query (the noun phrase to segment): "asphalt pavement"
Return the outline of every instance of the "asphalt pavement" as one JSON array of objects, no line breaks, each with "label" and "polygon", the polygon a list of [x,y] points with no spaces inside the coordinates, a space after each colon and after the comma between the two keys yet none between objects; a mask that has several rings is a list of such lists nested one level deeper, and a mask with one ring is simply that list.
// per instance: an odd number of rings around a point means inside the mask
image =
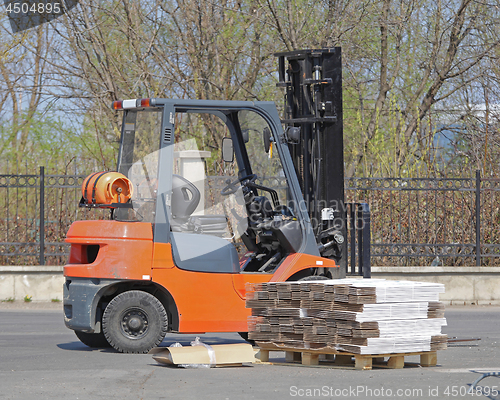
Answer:
[{"label": "asphalt pavement", "polygon": [[[64,327],[61,306],[57,304],[16,306],[0,303],[0,399],[228,399],[291,399],[296,398],[315,399],[382,399],[386,398],[417,399],[447,399],[460,398],[483,399],[500,399],[500,379],[491,376],[482,380],[477,391],[466,395],[472,382],[486,372],[500,372],[500,307],[449,307],[445,313],[449,324],[443,331],[449,335],[464,339],[481,338],[480,341],[458,342],[447,350],[438,352],[438,366],[426,368],[415,366],[402,369],[375,369],[368,371],[259,364],[233,368],[185,369],[157,364],[150,355],[127,355],[108,350],[91,349],[80,343],[72,331]],[[237,334],[204,334],[200,339],[209,344],[238,343],[242,341]],[[186,346],[195,336],[169,334],[161,345],[165,346],[178,341]],[[284,358],[284,353],[272,353],[272,357]],[[418,362],[419,357],[408,357],[409,361]]]}]

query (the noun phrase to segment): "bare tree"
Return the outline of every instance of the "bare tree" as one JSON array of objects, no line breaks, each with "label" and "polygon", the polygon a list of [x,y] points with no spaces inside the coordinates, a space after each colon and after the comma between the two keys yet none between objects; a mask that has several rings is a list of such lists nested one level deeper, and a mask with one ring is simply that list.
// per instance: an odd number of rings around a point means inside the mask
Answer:
[{"label": "bare tree", "polygon": [[170,80],[164,78],[152,55],[152,48],[157,38],[162,25],[162,20],[155,11],[158,7],[156,1],[140,2],[124,0],[116,2],[82,0],[79,5],[53,25],[59,36],[59,46],[53,49],[58,58],[53,64],[60,78],[59,86],[53,88],[53,96],[65,99],[63,107],[68,110],[70,104],[73,112],[83,127],[79,132],[81,144],[87,152],[97,159],[102,168],[110,169],[114,167],[116,154],[115,145],[120,133],[121,118],[110,106],[113,101],[125,98],[141,98],[156,97],[170,89]]},{"label": "bare tree", "polygon": [[186,97],[204,99],[255,99],[271,84],[274,90],[274,82],[269,79],[272,63],[264,23],[257,3],[214,2],[205,0],[192,0],[172,1],[152,0],[145,2],[122,0],[118,2],[83,0],[78,7],[66,15],[56,27],[61,45],[56,50],[59,60],[54,65],[61,78],[59,87],[54,89],[54,95],[72,99],[75,111],[79,110],[88,131],[95,131],[94,141],[98,144],[91,151],[104,167],[110,168],[109,142],[117,139],[120,129],[120,117],[109,107],[112,101],[123,98],[160,97]]},{"label": "bare tree", "polygon": [[[276,63],[273,53],[278,51],[342,45],[344,69],[344,123],[347,175],[372,172],[399,175],[418,164],[429,170],[435,161],[434,135],[441,128],[440,111],[464,102],[465,93],[472,92],[479,79],[494,81],[500,36],[498,31],[499,7],[498,0],[491,0],[491,5],[477,0],[436,1],[398,0],[322,0],[314,2],[303,0],[250,0],[246,2],[203,0],[148,0],[141,2],[130,0],[82,0],[79,5],[61,19],[52,22],[46,32],[57,33],[57,37],[30,35],[30,60],[21,57],[22,68],[10,68],[2,60],[4,85],[0,93],[0,107],[15,107],[22,92],[24,109],[37,109],[43,99],[65,99],[58,106],[66,110],[72,105],[73,120],[85,128],[75,132],[85,150],[107,168],[111,167],[115,152],[113,144],[120,132],[120,118],[110,107],[111,102],[120,98],[171,97],[210,99],[254,99],[279,100],[283,94],[276,87]],[[19,131],[2,144],[14,142],[22,148],[27,136]],[[489,90],[491,100],[499,96],[497,88]],[[13,131],[22,123],[13,122]]]},{"label": "bare tree", "polygon": [[41,111],[42,92],[46,82],[46,59],[50,49],[50,42],[51,38],[45,26],[40,26],[29,33],[19,34],[14,36],[4,29],[1,33],[3,40],[0,46],[0,72],[2,79],[0,86],[0,112],[3,118],[3,130],[0,145],[0,156],[8,150],[10,156],[6,158],[12,158],[18,163],[25,157],[30,131],[33,125],[36,113]]},{"label": "bare tree", "polygon": [[341,46],[343,50],[344,76],[344,127],[346,143],[347,176],[357,173],[370,173],[375,165],[375,171],[398,175],[412,169],[417,162],[428,170],[433,168],[434,157],[433,140],[437,127],[432,119],[433,107],[443,108],[459,101],[461,93],[483,76],[489,76],[497,58],[500,37],[497,29],[499,14],[498,0],[489,3],[473,0],[461,0],[452,2],[405,0],[356,1],[328,0],[312,3],[305,1],[281,0],[261,0],[268,24],[273,27],[275,37],[284,49],[290,50],[323,46]]},{"label": "bare tree", "polygon": [[[175,93],[181,97],[191,97],[203,99],[259,99],[259,91],[266,82],[267,76],[262,73],[271,68],[270,60],[273,48],[267,45],[269,39],[264,22],[261,18],[261,10],[257,1],[242,2],[195,0],[182,0],[174,2],[167,1],[161,3],[161,8],[166,17],[163,34],[159,39],[155,54],[157,62],[164,69],[164,74],[173,77],[178,88]],[[165,49],[170,49],[174,56],[165,53]]]},{"label": "bare tree", "polygon": [[[366,155],[370,153],[372,141],[379,131],[383,130],[384,135],[393,135],[398,141],[395,151],[396,166],[392,173],[401,174],[414,159],[420,159],[430,167],[433,159],[427,149],[433,138],[433,132],[429,127],[432,122],[429,119],[432,107],[438,104],[458,102],[459,94],[480,77],[487,74],[492,61],[496,58],[500,42],[500,36],[492,27],[498,19],[498,7],[489,8],[485,4],[471,0],[463,0],[459,3],[444,4],[440,1],[431,3],[413,2],[405,3],[405,8],[390,0],[384,0],[380,16],[380,33],[377,39],[380,43],[380,56],[378,64],[378,92],[367,124],[363,126],[364,134],[359,143],[361,150],[351,158],[347,175],[352,176]],[[392,107],[397,116],[395,125],[391,130],[384,126]],[[388,103],[388,94],[392,91],[396,100],[393,104]],[[417,26],[425,20],[424,27],[420,30]]]}]

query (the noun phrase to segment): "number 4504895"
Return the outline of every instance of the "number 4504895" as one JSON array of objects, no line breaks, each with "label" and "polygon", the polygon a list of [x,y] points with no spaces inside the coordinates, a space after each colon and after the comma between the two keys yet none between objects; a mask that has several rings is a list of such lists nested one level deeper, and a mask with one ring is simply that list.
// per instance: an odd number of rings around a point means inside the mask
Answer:
[{"label": "number 4504895", "polygon": [[497,397],[500,393],[497,386],[490,386],[492,387],[484,386],[485,387],[479,386],[472,388],[464,386],[447,386],[443,393],[445,396],[454,397],[458,396],[463,397],[467,395],[470,396],[490,396]]},{"label": "number 4504895", "polygon": [[17,13],[29,14],[27,13],[36,14],[57,14],[61,13],[61,3],[58,2],[54,3],[49,2],[45,3],[42,2],[38,3],[35,2],[30,4],[26,2],[20,3],[14,2],[16,3],[9,3],[6,8],[7,13]]}]

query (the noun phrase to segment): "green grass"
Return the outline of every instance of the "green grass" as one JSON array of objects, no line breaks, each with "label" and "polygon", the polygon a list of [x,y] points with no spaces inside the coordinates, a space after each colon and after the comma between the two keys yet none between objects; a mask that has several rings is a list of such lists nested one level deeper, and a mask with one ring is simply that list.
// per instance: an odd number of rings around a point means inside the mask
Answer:
[{"label": "green grass", "polygon": [[14,298],[10,297],[4,300],[1,301],[4,302],[12,303],[16,300]]}]

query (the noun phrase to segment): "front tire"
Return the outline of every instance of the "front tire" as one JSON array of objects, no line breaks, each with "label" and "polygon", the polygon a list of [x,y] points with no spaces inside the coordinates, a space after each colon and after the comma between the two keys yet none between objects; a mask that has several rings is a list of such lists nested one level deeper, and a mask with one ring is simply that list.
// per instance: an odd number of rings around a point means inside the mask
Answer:
[{"label": "front tire", "polygon": [[241,336],[240,337],[253,346],[255,346],[255,340],[249,339],[249,333],[247,332],[239,332],[237,333]]},{"label": "front tire", "polygon": [[104,312],[102,322],[105,337],[111,346],[119,352],[140,354],[147,352],[161,343],[168,329],[168,318],[165,309],[160,301],[152,295],[146,292],[136,290],[132,290],[120,294],[114,298],[107,306]]},{"label": "front tire", "polygon": [[74,332],[80,341],[87,346],[93,348],[107,348],[111,347],[102,331],[99,333],[89,333],[75,330]]},{"label": "front tire", "polygon": [[315,275],[310,275],[312,276],[307,276],[300,279],[297,281],[321,281],[327,280],[331,279],[325,276]]}]

